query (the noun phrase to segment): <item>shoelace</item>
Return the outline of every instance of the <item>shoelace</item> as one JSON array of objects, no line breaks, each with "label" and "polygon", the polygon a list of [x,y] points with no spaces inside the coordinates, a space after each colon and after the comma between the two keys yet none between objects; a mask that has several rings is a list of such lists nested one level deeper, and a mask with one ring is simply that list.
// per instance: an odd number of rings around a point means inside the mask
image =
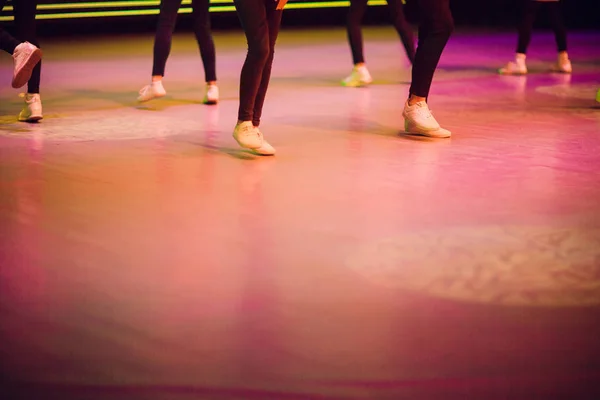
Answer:
[{"label": "shoelace", "polygon": [[18,97],[25,99],[26,102],[28,103],[32,103],[37,101],[38,97],[39,96],[32,96],[31,99],[27,100],[26,95],[28,94],[24,93],[19,93]]},{"label": "shoelace", "polygon": [[211,97],[216,97],[218,94],[218,89],[217,87],[213,85],[209,85],[206,91],[206,96]]},{"label": "shoelace", "polygon": [[421,117],[423,117],[427,119],[433,118],[432,112],[431,108],[430,110],[427,106],[420,106],[422,107],[418,107],[418,111]]},{"label": "shoelace", "polygon": [[242,131],[242,134],[247,135],[251,135],[253,130],[254,132],[255,130],[255,134],[260,138],[262,134],[261,133],[258,129],[252,126],[245,126]]},{"label": "shoelace", "polygon": [[147,85],[143,87],[139,92],[140,96],[141,95],[147,94],[145,93],[150,90],[151,85]]}]

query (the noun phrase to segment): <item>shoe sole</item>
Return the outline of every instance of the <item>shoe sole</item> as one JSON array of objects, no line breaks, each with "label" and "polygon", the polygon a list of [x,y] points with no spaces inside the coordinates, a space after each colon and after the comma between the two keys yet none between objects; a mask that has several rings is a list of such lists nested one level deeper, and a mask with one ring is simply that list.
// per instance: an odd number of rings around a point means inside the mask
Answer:
[{"label": "shoe sole", "polygon": [[209,105],[216,105],[218,102],[218,100],[212,100],[210,101],[206,100],[202,102],[204,103],[202,104]]},{"label": "shoe sole", "polygon": [[30,80],[33,70],[37,64],[41,61],[43,53],[38,47],[29,55],[29,57],[21,68],[17,73],[13,79],[12,83],[12,87],[16,89],[23,86]]},{"label": "shoe sole", "polygon": [[408,135],[415,136],[419,136],[439,139],[446,138],[450,138],[451,136],[451,134],[438,135],[433,134],[438,131],[434,131],[434,132],[427,133],[415,132],[404,132]]},{"label": "shoe sole", "polygon": [[251,149],[251,152],[254,154],[261,156],[273,156],[277,153],[275,151],[273,152],[260,152],[258,147],[258,149]]},{"label": "shoe sole", "polygon": [[521,76],[526,75],[529,73],[527,72],[505,72],[499,71],[497,72],[501,75],[510,76],[510,75],[515,76]]},{"label": "shoe sole", "polygon": [[449,138],[451,137],[451,133],[447,134],[437,134],[435,133],[440,131],[423,132],[405,131],[405,134],[415,136],[420,136],[432,138]]},{"label": "shoe sole", "polygon": [[143,103],[148,102],[155,99],[161,98],[167,95],[166,94],[165,92],[164,94],[160,94],[152,97],[148,99],[137,99],[138,103]]},{"label": "shoe sole", "polygon": [[569,71],[554,69],[549,70],[554,73],[565,74],[572,74],[572,71]]},{"label": "shoe sole", "polygon": [[372,82],[372,81],[370,82],[364,82],[357,84],[347,84],[343,82],[342,83],[341,82],[342,86],[347,87],[358,88],[365,87],[369,86]]},{"label": "shoe sole", "polygon": [[241,147],[252,150],[256,150],[260,148],[262,145],[262,143],[256,146],[250,146],[243,143],[234,135],[235,136],[233,136],[236,141]]},{"label": "shoe sole", "polygon": [[433,138],[449,138],[451,137],[451,133],[449,130],[447,134],[440,130],[424,131],[417,131],[409,129],[405,124],[405,134],[415,136],[421,136]]},{"label": "shoe sole", "polygon": [[31,116],[31,117],[24,119],[17,119],[21,122],[38,122],[43,119],[43,116]]}]

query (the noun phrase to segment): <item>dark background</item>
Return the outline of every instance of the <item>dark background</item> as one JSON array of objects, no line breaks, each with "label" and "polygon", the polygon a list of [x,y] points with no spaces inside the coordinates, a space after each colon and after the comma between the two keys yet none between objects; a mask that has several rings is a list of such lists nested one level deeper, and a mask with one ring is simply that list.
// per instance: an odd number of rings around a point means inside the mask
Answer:
[{"label": "dark background", "polygon": [[[111,33],[136,33],[153,32],[157,16],[137,16],[135,17],[89,18],[75,20],[68,19],[60,20],[40,20],[38,24],[39,36],[44,37],[54,36],[93,35]],[[457,29],[482,28],[493,30],[514,28],[520,6],[524,0],[450,0]],[[286,10],[283,19],[283,27],[320,27],[344,25],[347,8],[333,8],[331,9]],[[567,26],[570,30],[581,30],[600,29],[600,0],[563,0],[562,5]],[[213,13],[212,22],[215,31],[239,28],[239,23],[234,12]],[[377,25],[390,23],[386,6],[375,6],[369,8],[364,20],[364,25]],[[408,0],[406,11],[408,18],[411,22],[418,22],[418,14],[415,0]],[[191,26],[189,14],[180,14],[177,31],[189,31]],[[536,28],[548,28],[547,19],[543,9],[536,20]],[[11,23],[7,22],[8,27],[9,31]],[[52,0],[54,4],[60,0]],[[73,0],[63,0],[68,3]]]}]

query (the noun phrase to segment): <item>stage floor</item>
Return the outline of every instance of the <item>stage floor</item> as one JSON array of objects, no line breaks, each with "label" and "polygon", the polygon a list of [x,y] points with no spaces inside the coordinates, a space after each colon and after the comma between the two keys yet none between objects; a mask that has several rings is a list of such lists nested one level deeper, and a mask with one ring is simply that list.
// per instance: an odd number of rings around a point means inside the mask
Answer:
[{"label": "stage floor", "polygon": [[439,121],[454,132],[449,141],[402,136],[401,109],[408,90],[409,66],[391,27],[365,30],[367,61],[375,81],[368,89],[343,88],[338,83],[352,68],[344,31],[284,31],[280,38],[262,127],[266,137],[279,150],[276,157],[258,157],[239,149],[230,134],[236,121],[239,73],[246,50],[241,31],[216,35],[221,101],[218,106],[202,106],[203,71],[192,35],[176,35],[165,81],[168,97],[141,106],[135,105],[136,92],[150,80],[152,37],[122,36],[46,43],[42,91],[45,119],[37,125],[16,122],[21,101],[10,87],[11,58],[0,58],[0,344],[6,399],[171,399],[571,399],[599,399],[600,391],[600,109],[594,99],[600,84],[600,33],[573,33],[569,39],[575,74],[568,76],[546,72],[556,53],[549,33],[535,33],[528,58],[531,74],[526,77],[501,77],[494,71],[512,57],[515,33],[459,32],[449,42],[433,86],[430,105]]}]

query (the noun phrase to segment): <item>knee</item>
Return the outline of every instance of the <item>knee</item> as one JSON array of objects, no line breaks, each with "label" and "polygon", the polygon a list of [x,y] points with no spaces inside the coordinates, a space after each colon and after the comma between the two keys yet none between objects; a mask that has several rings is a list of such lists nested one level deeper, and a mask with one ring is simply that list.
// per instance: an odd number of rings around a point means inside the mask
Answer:
[{"label": "knee", "polygon": [[273,53],[273,49],[271,48],[267,39],[255,41],[248,43],[248,52],[249,56],[257,60],[265,62]]},{"label": "knee", "polygon": [[448,37],[450,37],[453,32],[455,28],[455,26],[453,18],[451,14],[448,14],[444,19],[440,21],[440,29],[441,33],[442,33]]},{"label": "knee", "polygon": [[271,64],[273,62],[274,56],[274,47],[271,47],[267,57],[267,64]]},{"label": "knee", "polygon": [[434,22],[432,30],[438,35],[447,38],[449,38],[453,32],[455,27],[453,18],[450,16],[438,20]]},{"label": "knee", "polygon": [[194,22],[194,30],[198,33],[202,33],[206,34],[206,33],[210,34],[211,30],[210,20],[205,19],[207,18],[201,17],[203,18],[196,18]]},{"label": "knee", "polygon": [[27,26],[21,26],[17,31],[17,38],[21,40],[29,42],[37,46],[38,45],[37,40],[35,27]]},{"label": "knee", "polygon": [[211,34],[210,27],[206,26],[197,26],[195,27],[194,28],[194,32],[196,39],[197,40],[199,44],[203,44],[207,42],[213,42],[212,36]]},{"label": "knee", "polygon": [[440,5],[429,12],[422,14],[422,27],[429,32],[449,37],[452,33],[454,29],[454,20],[448,4],[446,6]]},{"label": "knee", "polygon": [[362,20],[362,16],[361,14],[353,13],[350,12],[347,16],[346,21],[346,25],[349,27],[359,27],[361,24]]},{"label": "knee", "polygon": [[28,33],[30,34],[24,34],[22,33],[17,35],[17,38],[19,41],[28,42],[32,44],[37,47],[40,47],[39,41],[38,41],[36,36],[34,34]]},{"label": "knee", "polygon": [[168,33],[172,33],[175,29],[177,13],[175,16],[168,14],[159,14],[156,31],[162,34]]}]

